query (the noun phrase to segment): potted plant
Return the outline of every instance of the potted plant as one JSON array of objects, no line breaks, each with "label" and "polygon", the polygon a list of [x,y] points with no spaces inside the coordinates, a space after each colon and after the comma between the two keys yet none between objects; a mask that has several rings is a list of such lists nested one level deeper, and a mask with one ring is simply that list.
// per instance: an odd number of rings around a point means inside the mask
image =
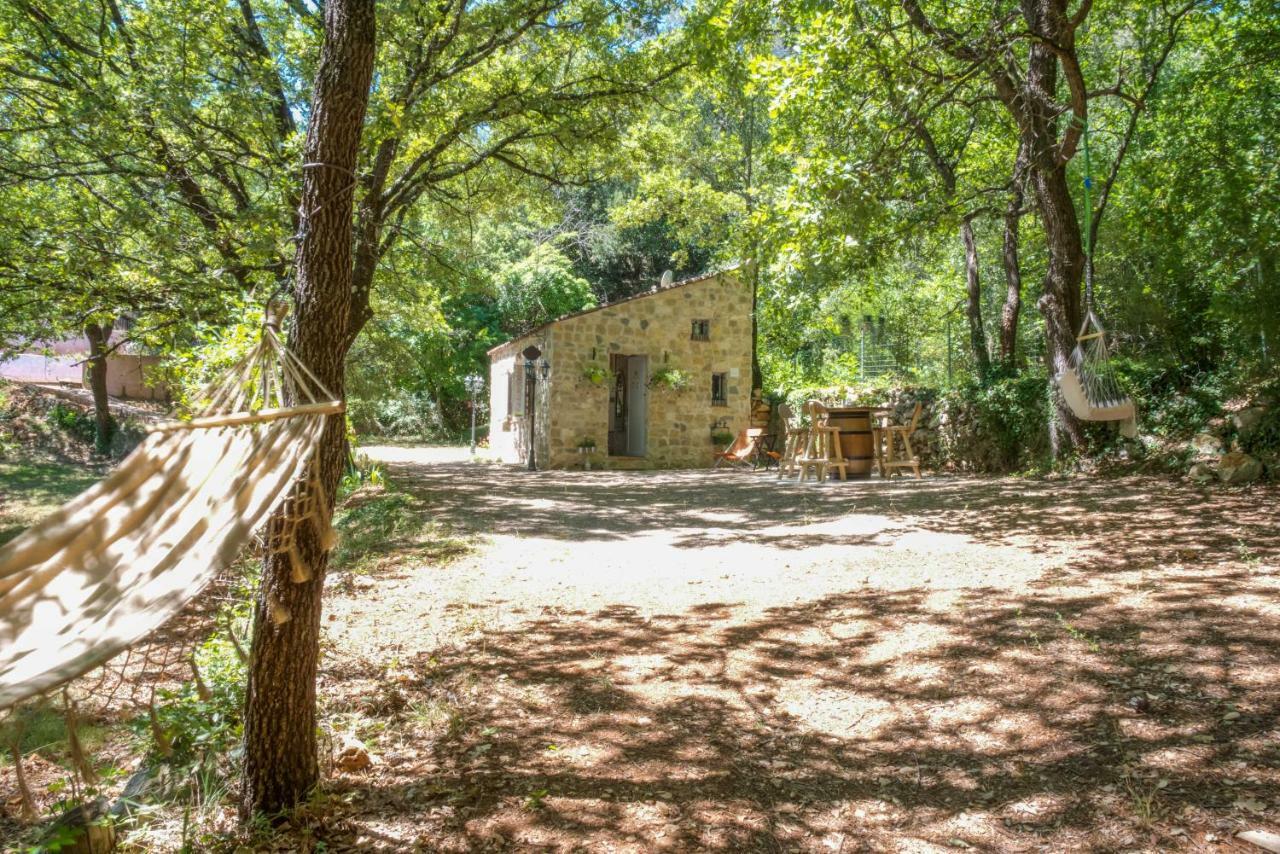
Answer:
[{"label": "potted plant", "polygon": [[712,443],[719,447],[723,447],[734,441],[736,435],[724,427],[721,427],[712,429],[711,436]]},{"label": "potted plant", "polygon": [[594,385],[599,386],[603,385],[609,376],[608,366],[596,360],[589,360],[584,365],[582,371],[582,378],[586,381]]},{"label": "potted plant", "polygon": [[674,391],[679,391],[687,386],[690,378],[688,374],[675,367],[664,365],[654,370],[648,381],[649,388],[664,388]]},{"label": "potted plant", "polygon": [[596,450],[596,442],[594,438],[590,437],[585,437],[578,442],[577,447],[578,453],[584,458],[584,471],[590,471],[591,460],[591,456]]}]

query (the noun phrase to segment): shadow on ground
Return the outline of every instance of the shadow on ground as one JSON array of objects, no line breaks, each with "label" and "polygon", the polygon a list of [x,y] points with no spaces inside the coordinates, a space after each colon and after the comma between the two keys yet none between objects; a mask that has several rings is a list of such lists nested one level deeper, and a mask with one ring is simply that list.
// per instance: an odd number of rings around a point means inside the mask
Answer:
[{"label": "shadow on ground", "polygon": [[1040,480],[945,477],[798,484],[766,473],[721,470],[665,472],[528,472],[518,467],[453,463],[425,466],[389,462],[389,471],[432,507],[434,515],[465,531],[572,540],[622,540],[664,527],[677,533],[677,544],[696,549],[730,541],[715,534],[726,529],[736,537],[776,537],[778,543],[794,549],[825,544],[848,545],[848,540],[786,531],[858,513],[912,519],[932,531],[961,534],[982,543],[1005,543],[1018,536],[1046,542],[1070,538],[1090,553],[1090,570],[1125,568],[1140,562],[1159,563],[1233,556],[1243,547],[1261,555],[1280,553],[1280,489],[1262,486],[1233,492],[1200,490],[1161,478]]},{"label": "shadow on ground", "polygon": [[[943,592],[926,584],[890,590],[865,587],[750,612],[736,601],[709,601],[663,614],[614,603],[591,608],[520,602],[518,625],[477,629],[435,648],[401,651],[402,710],[388,730],[387,764],[372,776],[338,775],[333,788],[362,798],[353,818],[368,848],[441,850],[830,851],[935,850],[1193,850],[1245,827],[1276,827],[1280,778],[1280,627],[1277,617],[1275,492],[1205,495],[1157,480],[1039,482],[934,479],[913,483],[796,486],[736,473],[572,474],[441,466],[426,470],[392,466],[392,471],[457,527],[500,534],[625,542],[657,525],[669,526],[687,548],[716,548],[712,529],[748,538],[859,512],[886,516],[918,529],[966,535],[980,542],[1079,543],[1082,555],[1067,572],[1071,583],[1018,591],[978,583]],[[426,724],[413,710],[448,707],[448,725]],[[453,605],[457,609],[514,607],[495,598]]]}]

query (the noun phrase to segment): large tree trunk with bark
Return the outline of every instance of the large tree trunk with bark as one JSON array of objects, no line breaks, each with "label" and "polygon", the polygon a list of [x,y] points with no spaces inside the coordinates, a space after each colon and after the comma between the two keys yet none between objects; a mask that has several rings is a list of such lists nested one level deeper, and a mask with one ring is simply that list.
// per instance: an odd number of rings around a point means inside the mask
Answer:
[{"label": "large tree trunk with bark", "polygon": [[975,369],[980,379],[986,380],[990,369],[990,360],[982,316],[982,296],[980,280],[980,269],[975,237],[971,217],[967,216],[962,222],[961,233],[965,259],[967,306],[967,317],[969,329],[970,348],[974,359]]},{"label": "large tree trunk with bark", "polygon": [[1020,148],[1011,185],[1011,196],[1004,215],[1002,243],[1002,262],[1006,286],[1006,295],[1001,315],[1000,344],[1000,358],[1003,366],[1010,370],[1017,366],[1017,349],[1018,327],[1021,309],[1022,283],[1020,264],[1020,226],[1025,195],[1026,167],[1025,149]]},{"label": "large tree trunk with bark", "polygon": [[[1079,225],[1069,190],[1065,165],[1052,169],[1039,169],[1033,173],[1031,179],[1048,246],[1048,265],[1038,306],[1045,321],[1048,364],[1051,374],[1055,377],[1067,367],[1076,342],[1080,319],[1080,285],[1084,267],[1084,256]],[[1059,395],[1055,395],[1056,425],[1067,437],[1072,447],[1079,447],[1084,441],[1083,427]]]},{"label": "large tree trunk with bark", "polygon": [[107,378],[107,355],[110,337],[113,327],[112,323],[104,324],[89,323],[85,325],[84,332],[90,346],[90,354],[87,363],[89,384],[94,404],[95,424],[95,450],[98,454],[107,455],[110,451],[110,445],[115,429],[115,423],[110,411]]},{"label": "large tree trunk with bark", "polygon": [[[324,5],[325,38],[317,73],[305,151],[300,216],[301,237],[296,260],[295,325],[290,344],[295,353],[331,391],[341,396],[352,295],[352,216],[356,163],[375,55],[375,0],[328,0]],[[247,817],[257,813],[275,815],[300,803],[318,781],[315,695],[321,603],[327,556],[312,526],[299,526],[296,543],[310,571],[310,581],[293,583],[288,559],[273,555],[266,562],[255,611],[245,722],[245,766],[242,812]],[[331,504],[344,464],[345,432],[343,418],[332,417],[316,451],[320,478]]]},{"label": "large tree trunk with bark", "polygon": [[[1085,261],[1079,223],[1067,181],[1066,165],[1074,155],[1087,113],[1087,94],[1075,51],[1075,31],[1088,13],[1088,4],[1081,6],[1074,17],[1067,15],[1067,0],[1022,0],[1023,14],[1030,31],[1041,38],[1029,46],[1026,81],[1018,97],[1004,100],[1022,129],[1022,145],[1028,153],[1031,167],[1029,179],[1046,238],[1048,262],[1038,306],[1045,321],[1048,367],[1053,377],[1066,368],[1075,343],[1080,314],[1080,293]],[[1082,425],[1051,386],[1050,392],[1056,408],[1052,429],[1055,456],[1060,447],[1060,437],[1064,434],[1072,448],[1082,446],[1085,437]],[[1060,142],[1058,88],[1060,67],[1068,86],[1073,109]]]}]

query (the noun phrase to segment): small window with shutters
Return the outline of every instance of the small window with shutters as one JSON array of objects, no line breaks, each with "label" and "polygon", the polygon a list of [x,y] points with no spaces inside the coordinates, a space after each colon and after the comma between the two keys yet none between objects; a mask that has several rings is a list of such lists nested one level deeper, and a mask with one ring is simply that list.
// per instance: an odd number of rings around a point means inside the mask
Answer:
[{"label": "small window with shutters", "polygon": [[691,340],[706,341],[710,340],[709,330],[710,326],[709,320],[705,319],[694,319],[692,323]]},{"label": "small window with shutters", "polygon": [[711,404],[714,406],[727,406],[727,394],[728,386],[726,373],[713,373],[711,385]]},{"label": "small window with shutters", "polygon": [[511,416],[524,415],[524,392],[522,380],[522,371],[513,371],[507,373],[507,414]]}]

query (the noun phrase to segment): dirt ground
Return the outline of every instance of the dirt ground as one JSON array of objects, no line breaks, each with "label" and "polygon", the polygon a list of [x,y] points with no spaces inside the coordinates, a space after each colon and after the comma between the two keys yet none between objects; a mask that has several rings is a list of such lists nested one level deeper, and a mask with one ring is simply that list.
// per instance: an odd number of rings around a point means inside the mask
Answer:
[{"label": "dirt ground", "polygon": [[373,447],[391,478],[441,523],[480,539],[472,556],[443,566],[388,561],[370,574],[332,577],[320,694],[337,752],[345,735],[366,741],[376,764],[360,771],[329,767],[327,835],[333,845],[385,851],[996,851],[1247,850],[1233,834],[1251,828],[1280,831],[1280,529],[1275,488],[1203,491],[1158,479],[1036,481],[951,478],[799,485],[748,472],[540,472],[466,463],[458,453]]}]

